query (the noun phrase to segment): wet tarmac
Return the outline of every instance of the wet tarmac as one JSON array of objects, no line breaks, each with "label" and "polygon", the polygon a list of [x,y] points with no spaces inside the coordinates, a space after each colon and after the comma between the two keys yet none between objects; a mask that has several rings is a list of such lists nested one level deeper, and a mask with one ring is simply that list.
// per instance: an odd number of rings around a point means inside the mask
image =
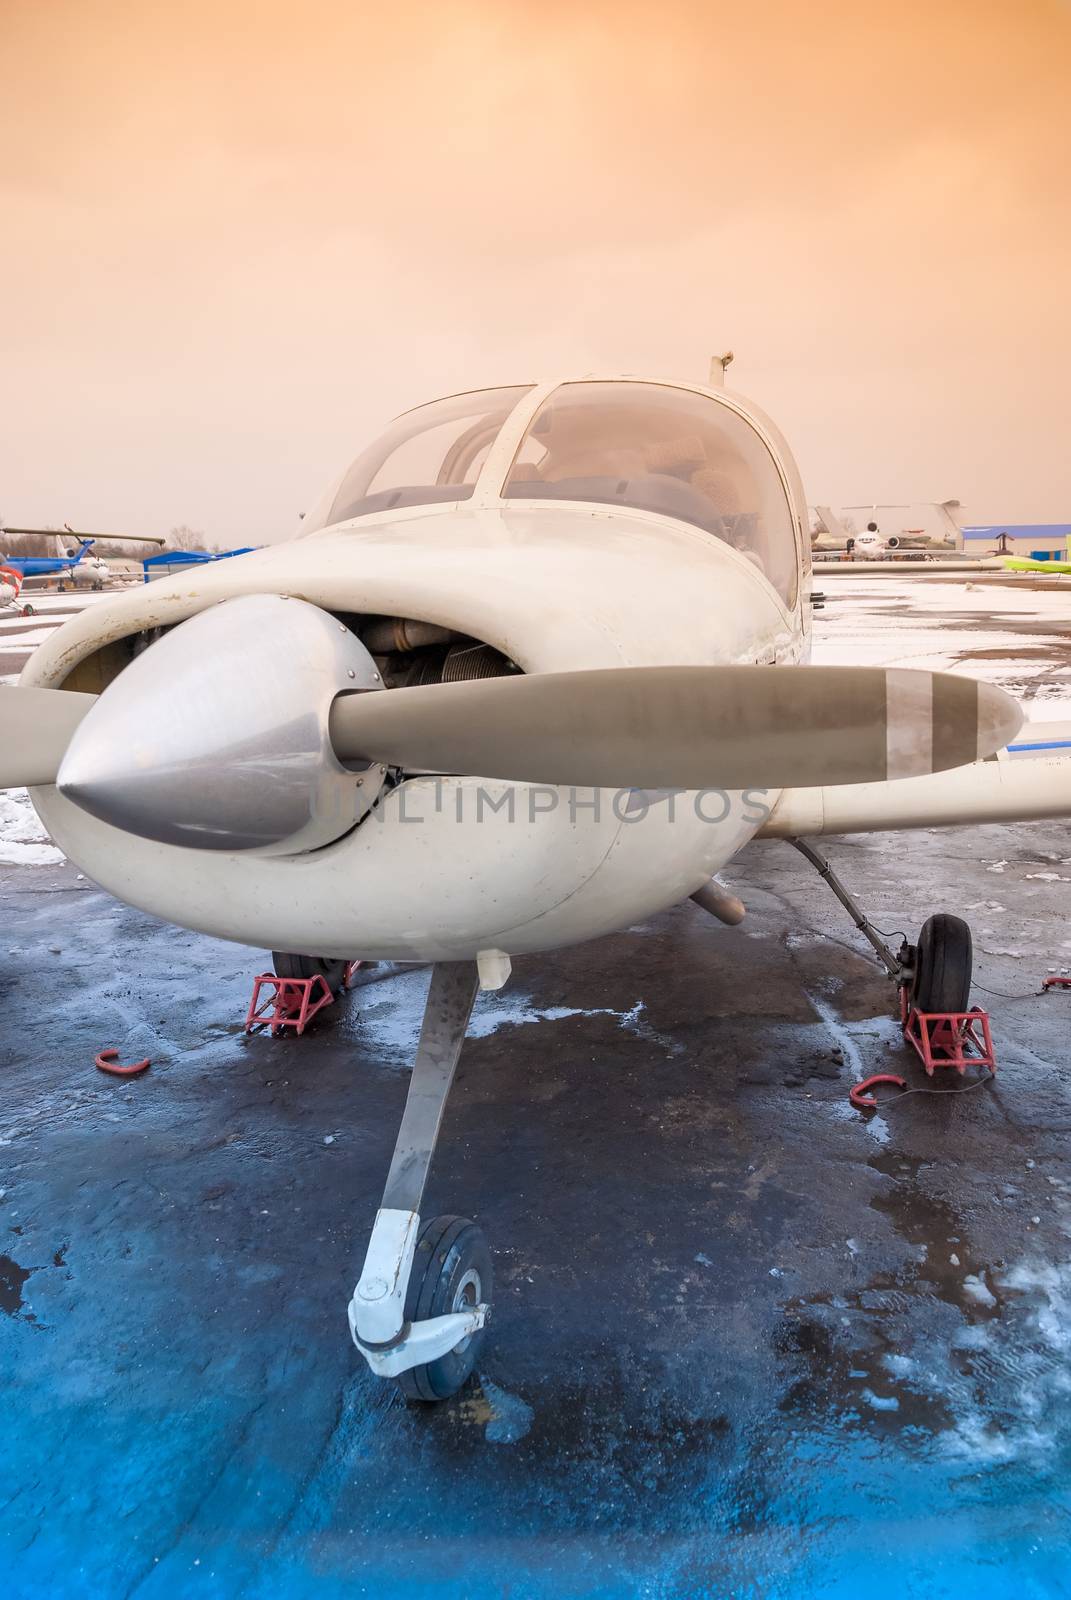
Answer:
[{"label": "wet tarmac", "polygon": [[[1071,840],[1063,823],[830,842],[831,857],[883,928],[914,930],[936,908],[971,918],[1001,1067],[995,1083],[902,1097],[867,1119],[847,1105],[852,1080],[882,1068],[929,1086],[897,1038],[890,987],[821,881],[786,844],[753,845],[726,876],[750,909],[740,929],[724,928],[690,905],[580,950],[518,961],[508,989],[479,1000],[425,1207],[476,1217],[490,1237],[498,1280],[494,1316],[478,1379],[453,1402],[415,1409],[367,1372],[349,1342],[345,1316],[400,1115],[428,974],[408,972],[352,993],[303,1040],[241,1035],[246,1005],[264,954],[169,929],[116,903],[63,866],[0,868],[6,927],[0,997],[0,1348],[3,1460],[0,1568],[8,1597],[508,1597],[792,1597],[1020,1600],[1071,1594],[1071,1188],[1071,994],[1034,995],[1045,969],[1071,964]],[[103,1045],[154,1064],[128,1083],[101,1077],[92,1060]]]}]

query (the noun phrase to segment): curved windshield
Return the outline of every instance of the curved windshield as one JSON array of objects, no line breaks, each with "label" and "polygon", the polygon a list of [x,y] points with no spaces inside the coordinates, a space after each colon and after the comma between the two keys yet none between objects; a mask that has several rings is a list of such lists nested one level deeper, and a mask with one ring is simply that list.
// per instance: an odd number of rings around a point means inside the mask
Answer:
[{"label": "curved windshield", "polygon": [[402,415],[356,459],[347,472],[327,516],[328,525],[370,513],[411,506],[461,500],[471,496],[484,459],[505,418],[531,386],[523,385],[468,393],[433,402]]},{"label": "curved windshield", "polygon": [[797,552],[791,506],[773,457],[760,436],[742,416],[708,396],[667,386],[632,382],[576,382],[559,387],[536,414],[514,460],[503,491],[504,497],[592,501],[659,513],[697,525],[742,552],[762,571],[788,604],[794,604],[797,590]]}]

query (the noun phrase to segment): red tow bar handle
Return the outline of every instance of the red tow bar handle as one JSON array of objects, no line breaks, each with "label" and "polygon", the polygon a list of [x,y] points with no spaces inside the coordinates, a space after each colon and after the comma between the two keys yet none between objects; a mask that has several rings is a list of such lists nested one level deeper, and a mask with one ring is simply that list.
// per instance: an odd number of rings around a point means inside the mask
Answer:
[{"label": "red tow bar handle", "polygon": [[125,1078],[140,1074],[150,1066],[150,1057],[129,1065],[122,1065],[118,1063],[118,1051],[114,1049],[104,1049],[95,1056],[95,1065],[101,1072],[111,1075]]},{"label": "red tow bar handle", "polygon": [[866,1092],[879,1084],[890,1084],[902,1089],[906,1088],[906,1080],[898,1075],[879,1072],[852,1086],[849,1092],[849,1100],[854,1108],[864,1111],[872,1111],[878,1109],[878,1100]]}]

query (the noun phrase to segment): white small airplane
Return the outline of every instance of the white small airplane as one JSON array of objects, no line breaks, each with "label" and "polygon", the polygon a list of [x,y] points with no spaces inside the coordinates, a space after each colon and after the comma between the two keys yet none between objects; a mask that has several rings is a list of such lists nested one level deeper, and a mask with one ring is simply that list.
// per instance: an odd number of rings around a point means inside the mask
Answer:
[{"label": "white small airplane", "polygon": [[753,404],[717,385],[588,378],[470,392],[424,405],[396,419],[329,488],[295,540],[120,594],[73,618],[40,645],[15,687],[0,691],[0,784],[26,785],[52,838],[87,874],[126,902],[196,931],[274,949],[280,975],[323,975],[337,987],[347,958],[434,962],[425,1019],[394,1159],[348,1316],[354,1341],[371,1368],[427,1401],[455,1393],[475,1365],[491,1303],[491,1259],[481,1230],[461,1217],[420,1220],[425,1181],[475,994],[506,982],[512,958],[618,931],[690,896],[730,924],[744,911],[712,878],[751,838],[790,839],[825,873],[890,972],[923,1011],[965,1010],[970,986],[970,931],[956,916],[929,917],[916,945],[889,951],[805,838],[831,833],[1071,814],[1071,763],[1044,753],[1034,762],[995,760],[1021,727],[1020,708],[999,689],[948,673],[811,666],[811,545],[801,479],[782,436]]}]

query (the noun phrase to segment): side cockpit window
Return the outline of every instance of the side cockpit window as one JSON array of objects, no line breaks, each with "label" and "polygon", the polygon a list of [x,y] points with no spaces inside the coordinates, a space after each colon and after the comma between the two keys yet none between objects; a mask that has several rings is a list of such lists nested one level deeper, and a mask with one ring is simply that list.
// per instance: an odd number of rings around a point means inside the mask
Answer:
[{"label": "side cockpit window", "polygon": [[557,389],[538,411],[518,451],[502,493],[506,498],[597,502],[662,514],[693,524],[733,546],[756,565],[789,605],[796,603],[798,557],[791,505],[772,454],[762,438],[742,416],[709,396],[664,385],[592,381],[566,384]]},{"label": "side cockpit window", "polygon": [[419,407],[396,419],[389,428],[354,461],[344,478],[326,517],[327,525],[364,515],[418,505],[464,500],[471,497],[483,462],[504,420],[531,386],[521,386],[466,393]]}]

